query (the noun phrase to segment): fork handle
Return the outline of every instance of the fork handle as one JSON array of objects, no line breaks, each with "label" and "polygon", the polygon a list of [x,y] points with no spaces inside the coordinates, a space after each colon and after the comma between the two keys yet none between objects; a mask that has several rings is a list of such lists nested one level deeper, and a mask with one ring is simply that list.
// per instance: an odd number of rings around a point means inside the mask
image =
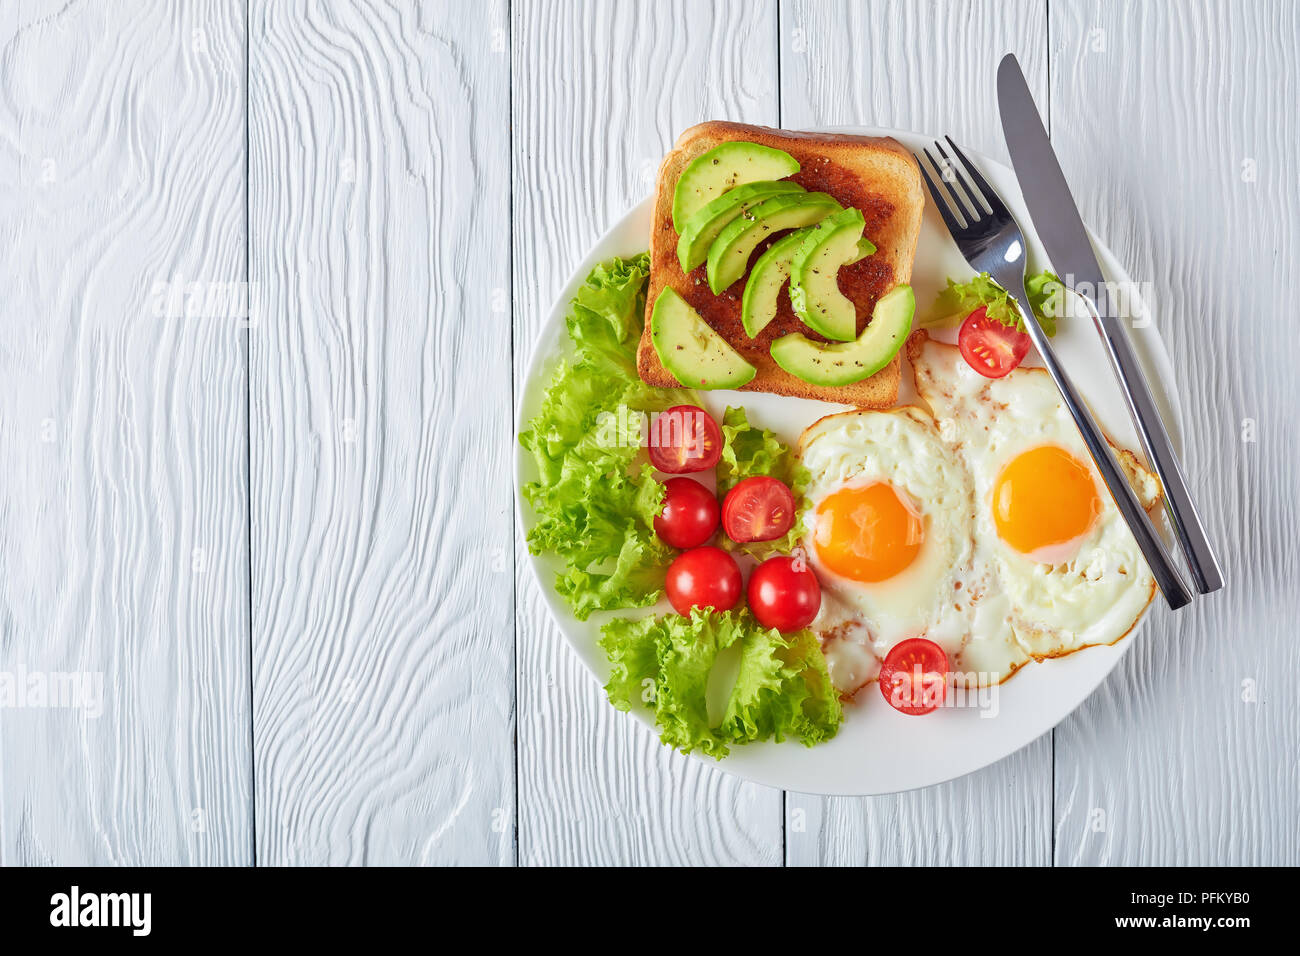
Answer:
[{"label": "fork handle", "polygon": [[1144,449],[1163,486],[1165,511],[1186,556],[1197,590],[1204,595],[1220,589],[1224,583],[1222,573],[1194,502],[1170,438],[1137,357],[1124,330],[1113,322],[1104,321],[1093,299],[1075,290],[1075,295],[1084,302],[1101,336],[1121,386]]},{"label": "fork handle", "polygon": [[1133,534],[1169,607],[1176,610],[1190,603],[1192,595],[1122,470],[1093,416],[1061,365],[1046,335],[1035,317],[1020,273],[1007,284],[999,276],[993,276],[1016,297],[1027,331],[1083,437],[1085,444],[1117,506]]}]

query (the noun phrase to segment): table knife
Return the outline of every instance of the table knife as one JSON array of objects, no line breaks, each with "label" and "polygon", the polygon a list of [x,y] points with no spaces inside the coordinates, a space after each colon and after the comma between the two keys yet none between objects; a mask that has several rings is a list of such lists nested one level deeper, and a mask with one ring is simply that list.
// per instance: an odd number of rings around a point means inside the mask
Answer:
[{"label": "table knife", "polygon": [[1163,485],[1165,509],[1191,570],[1198,591],[1204,595],[1224,586],[1221,570],[1187,486],[1183,472],[1138,359],[1112,301],[1108,287],[1073,198],[1016,58],[1010,53],[998,65],[997,88],[1004,135],[1028,211],[1055,271],[1087,304],[1102,337],[1148,459]]}]

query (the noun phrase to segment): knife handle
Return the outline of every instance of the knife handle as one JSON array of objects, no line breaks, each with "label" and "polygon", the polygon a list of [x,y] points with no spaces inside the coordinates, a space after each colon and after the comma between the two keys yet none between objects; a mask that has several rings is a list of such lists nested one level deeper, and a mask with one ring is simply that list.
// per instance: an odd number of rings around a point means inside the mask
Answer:
[{"label": "knife handle", "polygon": [[1186,558],[1199,593],[1206,594],[1221,589],[1224,583],[1221,570],[1187,485],[1186,479],[1139,361],[1120,322],[1112,318],[1104,322],[1096,301],[1084,294],[1071,290],[1085,303],[1102,338],[1148,460],[1154,468],[1163,486],[1165,511]]},{"label": "knife handle", "polygon": [[1190,603],[1192,595],[1112,452],[1110,446],[1083,400],[1066,373],[1033,312],[1023,281],[1023,265],[1019,276],[1011,285],[993,276],[1016,297],[1028,333],[1062,396],[1064,402],[1080,431],[1086,446],[1117,506],[1134,536],[1169,607],[1176,610]]}]

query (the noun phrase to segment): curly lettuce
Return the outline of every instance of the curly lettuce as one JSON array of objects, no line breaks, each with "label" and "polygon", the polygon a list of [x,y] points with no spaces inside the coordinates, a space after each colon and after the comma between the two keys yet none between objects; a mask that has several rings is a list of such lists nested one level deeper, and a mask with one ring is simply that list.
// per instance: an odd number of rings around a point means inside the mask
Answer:
[{"label": "curly lettuce", "polygon": [[718,492],[721,497],[739,482],[756,475],[764,475],[776,478],[791,488],[798,509],[794,523],[785,536],[773,541],[737,544],[724,537],[720,544],[725,548],[743,551],[761,560],[773,554],[792,552],[804,532],[803,519],[807,504],[802,496],[810,475],[799,462],[793,450],[770,431],[751,425],[743,408],[728,407],[724,414],[722,425],[724,449],[716,471]]},{"label": "curly lettuce", "polygon": [[[921,327],[951,327],[959,324],[973,311],[984,306],[989,317],[1021,331],[1025,331],[1023,319],[1014,298],[993,280],[988,273],[981,273],[966,282],[957,282],[949,277],[946,289],[940,293]],[[1027,277],[1025,283],[1031,306],[1037,319],[1048,336],[1055,336],[1057,318],[1063,315],[1063,285],[1059,277],[1048,270]]]},{"label": "curly lettuce", "polygon": [[[614,620],[602,627],[601,645],[610,660],[611,674],[606,689],[610,702],[621,711],[644,705],[652,709],[663,742],[686,753],[697,750],[721,759],[731,747],[756,741],[795,738],[809,747],[835,736],[844,715],[816,637],[807,629],[787,635],[760,627],[747,609],[719,613],[694,608],[689,618],[678,615]],[[739,666],[719,718],[710,719],[710,684],[721,653],[735,647]]]},{"label": "curly lettuce", "polygon": [[538,411],[518,438],[535,462],[538,479],[525,485],[522,493],[538,519],[526,538],[531,553],[555,553],[565,562],[555,587],[581,621],[597,610],[645,607],[659,599],[671,551],[654,535],[653,520],[662,508],[662,486],[654,479],[652,469],[639,459],[646,414],[696,400],[690,391],[651,388],[643,383],[636,372],[636,349],[643,327],[649,259],[645,254],[628,259],[614,258],[595,267],[575,296],[564,319],[573,350],[554,370]]}]

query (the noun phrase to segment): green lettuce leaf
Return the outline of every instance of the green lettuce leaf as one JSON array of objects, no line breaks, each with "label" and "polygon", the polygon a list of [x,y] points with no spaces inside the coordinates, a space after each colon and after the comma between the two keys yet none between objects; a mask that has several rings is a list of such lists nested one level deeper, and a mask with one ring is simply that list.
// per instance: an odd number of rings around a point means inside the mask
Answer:
[{"label": "green lettuce leaf", "polygon": [[[808,746],[833,738],[843,718],[841,703],[831,683],[816,636],[806,630],[787,635],[761,628],[746,609],[720,613],[696,609],[689,618],[678,615],[612,621],[604,626],[600,643],[609,658],[612,673],[605,687],[612,705],[625,711],[637,706],[651,706],[663,741],[687,754],[696,749],[721,759],[731,746],[762,740],[798,739]],[[709,719],[708,694],[710,677],[722,651],[738,645],[739,668],[719,723]]]},{"label": "green lettuce leaf", "polygon": [[809,747],[834,737],[843,716],[842,706],[838,692],[832,684],[827,663],[817,638],[810,630],[803,630],[791,636],[786,646],[780,653],[788,669],[799,676],[805,692],[800,711],[794,715],[793,733]]},{"label": "green lettuce leaf", "polygon": [[817,638],[807,629],[785,636],[774,630],[759,630],[750,634],[742,649],[740,672],[729,699],[721,730],[737,743],[770,738],[780,741],[791,735],[810,747],[835,735],[843,716],[840,698],[830,681],[828,669]]},{"label": "green lettuce leaf", "polygon": [[743,408],[727,407],[722,424],[724,449],[716,470],[718,492],[720,497],[741,481],[756,475],[766,475],[783,481],[793,492],[797,508],[795,522],[785,536],[774,541],[737,544],[723,536],[720,545],[726,549],[743,551],[761,560],[773,554],[784,554],[792,551],[804,533],[804,518],[807,503],[803,496],[809,477],[807,470],[800,464],[793,450],[770,431],[751,425]]},{"label": "green lettuce leaf", "polygon": [[614,259],[596,266],[572,300],[565,321],[573,353],[557,364],[537,414],[518,438],[534,459],[539,479],[524,486],[523,494],[538,519],[526,538],[533,554],[552,553],[563,559],[565,569],[557,575],[556,588],[583,621],[594,611],[648,606],[658,600],[671,551],[653,533],[653,519],[662,507],[662,488],[643,459],[640,446],[649,414],[677,404],[698,403],[690,391],[650,388],[636,374],[636,349],[643,327],[648,258],[645,254],[629,259]]},{"label": "green lettuce leaf", "polygon": [[655,687],[659,673],[658,652],[659,621],[652,616],[639,619],[619,619],[603,628],[600,644],[606,652],[611,668],[611,673],[606,688],[609,701],[619,710],[627,711],[637,704],[653,706],[655,699]]},{"label": "green lettuce leaf", "polygon": [[[986,273],[981,273],[968,281],[959,283],[950,278],[945,289],[939,294],[926,319],[920,323],[920,327],[952,327],[961,323],[972,311],[984,306],[991,318],[1024,332],[1024,323],[1014,299]],[[1060,278],[1048,270],[1026,277],[1026,288],[1034,314],[1048,336],[1055,336],[1057,318],[1063,314],[1063,287]]]},{"label": "green lettuce leaf", "polygon": [[696,608],[689,619],[678,615],[665,615],[661,620],[661,629],[657,643],[658,669],[655,687],[655,714],[663,742],[686,753],[697,748],[717,758],[727,755],[725,740],[713,731],[709,719],[707,694],[710,675],[720,652],[744,637],[744,628],[732,612],[719,615]]}]

